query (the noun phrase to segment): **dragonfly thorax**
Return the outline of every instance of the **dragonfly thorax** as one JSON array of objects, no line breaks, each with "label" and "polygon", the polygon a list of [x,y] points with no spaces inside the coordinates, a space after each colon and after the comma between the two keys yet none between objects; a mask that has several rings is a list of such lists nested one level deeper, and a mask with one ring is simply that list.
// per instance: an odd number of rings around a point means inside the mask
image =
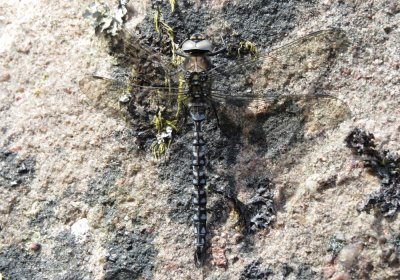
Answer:
[{"label": "dragonfly thorax", "polygon": [[186,76],[187,90],[187,94],[192,97],[197,98],[201,98],[206,97],[210,89],[209,90],[210,85],[207,73],[205,72],[187,72]]},{"label": "dragonfly thorax", "polygon": [[204,72],[188,72],[186,75],[186,80],[188,84],[198,84],[206,82],[208,79],[208,75]]}]

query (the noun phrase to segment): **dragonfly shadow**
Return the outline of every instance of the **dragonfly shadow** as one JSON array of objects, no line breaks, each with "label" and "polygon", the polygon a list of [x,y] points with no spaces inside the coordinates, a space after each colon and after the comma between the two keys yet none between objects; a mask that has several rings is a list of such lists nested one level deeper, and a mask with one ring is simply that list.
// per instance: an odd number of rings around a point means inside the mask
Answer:
[{"label": "dragonfly shadow", "polygon": [[[351,116],[350,109],[346,103],[335,97],[324,94],[312,94],[314,95],[292,96],[282,96],[281,100],[274,103],[254,104],[249,103],[246,107],[234,108],[224,107],[219,109],[220,129],[222,135],[239,145],[244,146],[251,146],[259,156],[274,160],[278,160],[286,154],[293,146],[298,145],[306,141],[309,142],[316,138],[321,137],[347,119]],[[237,159],[232,160],[234,163]]]},{"label": "dragonfly shadow", "polygon": [[309,149],[315,145],[314,140],[318,139],[350,116],[350,111],[347,105],[339,99],[326,95],[315,95],[302,98],[286,98],[276,103],[260,109],[251,108],[251,104],[243,104],[239,107],[219,106],[217,110],[219,125],[218,133],[209,136],[214,140],[209,146],[210,154],[209,174],[220,174],[209,179],[210,206],[210,239],[219,235],[224,226],[232,222],[232,215],[237,217],[234,227],[241,231],[243,241],[242,250],[251,251],[255,232],[269,228],[275,220],[277,209],[281,209],[283,205],[276,205],[273,198],[275,189],[273,182],[274,172],[268,163],[275,162],[278,167],[286,163],[288,158],[296,158],[301,156],[297,147],[301,147],[301,153],[305,153]]},{"label": "dragonfly shadow", "polygon": [[[238,111],[232,116],[233,110],[223,111],[219,116],[221,120],[221,134],[240,145],[249,145],[254,146],[258,154],[262,153],[269,158],[279,158],[288,150],[290,146],[298,142],[303,138],[304,132],[304,122],[306,118],[304,110],[300,108],[293,102],[287,102],[269,110],[257,113],[251,113],[244,110]],[[236,155],[230,153],[231,163],[236,162]],[[233,119],[239,120],[235,122]]]}]

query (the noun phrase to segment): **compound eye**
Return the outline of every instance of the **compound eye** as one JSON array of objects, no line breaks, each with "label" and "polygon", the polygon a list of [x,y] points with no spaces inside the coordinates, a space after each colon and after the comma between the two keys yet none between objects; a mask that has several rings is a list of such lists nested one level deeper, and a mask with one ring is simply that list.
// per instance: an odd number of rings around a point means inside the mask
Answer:
[{"label": "compound eye", "polygon": [[190,40],[198,41],[205,40],[205,36],[203,34],[199,33],[194,33],[196,34],[192,34],[190,38]]},{"label": "compound eye", "polygon": [[207,77],[202,75],[201,77],[200,75],[200,81],[205,82],[207,79]]}]

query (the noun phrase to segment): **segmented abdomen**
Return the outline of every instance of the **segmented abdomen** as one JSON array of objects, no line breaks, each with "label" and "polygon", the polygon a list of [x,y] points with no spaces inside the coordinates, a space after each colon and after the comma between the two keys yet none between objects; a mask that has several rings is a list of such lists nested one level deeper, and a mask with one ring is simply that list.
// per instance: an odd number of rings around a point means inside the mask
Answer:
[{"label": "segmented abdomen", "polygon": [[196,208],[196,212],[193,218],[196,236],[196,252],[197,258],[202,258],[205,248],[207,212],[206,213],[207,197],[205,189],[206,184],[205,163],[206,165],[205,152],[205,142],[202,133],[202,123],[206,117],[206,105],[202,103],[189,104],[192,120],[193,118],[195,129],[193,143],[193,157],[192,161],[193,181],[195,192],[193,203]]}]

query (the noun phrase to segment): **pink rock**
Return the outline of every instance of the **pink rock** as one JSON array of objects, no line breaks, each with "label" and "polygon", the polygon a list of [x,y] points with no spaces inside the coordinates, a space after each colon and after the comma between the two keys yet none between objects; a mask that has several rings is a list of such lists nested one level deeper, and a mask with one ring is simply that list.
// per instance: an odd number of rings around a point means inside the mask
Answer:
[{"label": "pink rock", "polygon": [[0,82],[4,82],[9,81],[11,77],[9,73],[3,73],[1,74],[0,75]]},{"label": "pink rock", "polygon": [[213,257],[212,262],[213,265],[216,266],[223,268],[225,268],[227,265],[227,260],[225,254],[225,249],[216,247],[211,249],[212,257]]},{"label": "pink rock", "polygon": [[351,279],[350,275],[346,272],[342,272],[340,273],[334,277],[330,279],[333,280],[347,280]]},{"label": "pink rock", "polygon": [[335,267],[332,265],[328,265],[323,268],[323,272],[324,278],[326,278],[327,279],[332,277],[332,276],[335,272]]}]

